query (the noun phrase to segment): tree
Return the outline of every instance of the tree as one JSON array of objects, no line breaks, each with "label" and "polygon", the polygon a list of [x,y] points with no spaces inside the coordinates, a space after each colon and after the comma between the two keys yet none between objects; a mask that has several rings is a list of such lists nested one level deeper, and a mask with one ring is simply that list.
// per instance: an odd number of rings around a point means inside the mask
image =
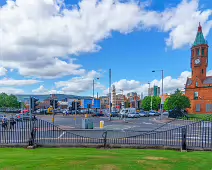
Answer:
[{"label": "tree", "polygon": [[191,108],[189,107],[191,106],[189,98],[182,94],[182,92],[178,89],[177,89],[174,94],[172,94],[169,98],[168,97],[164,103],[164,109],[168,111],[168,110],[172,110],[176,108],[181,109]]},{"label": "tree", "polygon": [[149,96],[147,96],[143,99],[142,104],[142,108],[146,111],[152,110],[151,109],[151,99],[152,101],[152,109],[154,110],[158,110],[161,102],[161,98],[157,96],[151,96],[153,97]]},{"label": "tree", "polygon": [[4,93],[1,93],[0,96],[0,108],[20,108],[20,104],[16,96],[14,95],[8,95]]}]

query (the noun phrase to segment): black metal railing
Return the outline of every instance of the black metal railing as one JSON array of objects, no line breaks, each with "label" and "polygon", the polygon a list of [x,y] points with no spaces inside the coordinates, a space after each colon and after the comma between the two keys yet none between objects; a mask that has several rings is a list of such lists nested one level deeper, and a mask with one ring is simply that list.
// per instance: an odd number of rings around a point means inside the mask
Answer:
[{"label": "black metal railing", "polygon": [[12,126],[9,121],[7,126],[0,126],[0,145],[6,144],[18,144],[35,145],[33,144],[42,145],[87,145],[91,144],[100,145],[106,147],[107,145],[138,146],[166,146],[182,148],[184,147],[189,148],[201,148],[212,149],[212,121],[184,120],[173,120],[149,131],[120,130],[94,130],[96,129],[89,130],[79,129],[77,130],[73,129],[65,130],[46,121],[39,119],[34,121],[28,120],[17,122]]}]

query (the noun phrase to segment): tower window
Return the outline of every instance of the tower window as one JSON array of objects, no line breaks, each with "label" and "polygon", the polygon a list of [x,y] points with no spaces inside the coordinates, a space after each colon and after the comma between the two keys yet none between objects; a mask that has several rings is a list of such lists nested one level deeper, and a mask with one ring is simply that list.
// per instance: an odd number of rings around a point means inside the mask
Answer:
[{"label": "tower window", "polygon": [[200,49],[198,49],[200,48],[196,49],[196,55],[198,55],[199,57],[200,53]]},{"label": "tower window", "polygon": [[194,92],[194,99],[197,100],[198,100],[198,92]]},{"label": "tower window", "polygon": [[204,70],[202,68],[202,74],[204,74]]},{"label": "tower window", "polygon": [[202,48],[201,55],[205,56],[204,55],[204,48]]},{"label": "tower window", "polygon": [[196,87],[198,87],[198,82],[196,82]]}]

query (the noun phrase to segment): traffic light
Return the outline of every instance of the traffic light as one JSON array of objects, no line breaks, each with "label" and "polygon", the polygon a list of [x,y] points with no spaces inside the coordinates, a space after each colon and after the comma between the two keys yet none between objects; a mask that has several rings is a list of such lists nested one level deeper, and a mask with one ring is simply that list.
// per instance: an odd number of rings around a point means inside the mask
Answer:
[{"label": "traffic light", "polygon": [[39,105],[38,101],[40,100],[33,97],[30,97],[30,110],[33,112],[37,110],[37,108],[35,108]]},{"label": "traffic light", "polygon": [[54,106],[53,104],[54,109],[57,109],[58,107],[58,100],[54,100]]},{"label": "traffic light", "polygon": [[77,110],[81,109],[80,108],[80,102],[78,100],[77,105]]},{"label": "traffic light", "polygon": [[36,98],[33,98],[33,104],[34,102],[33,107],[33,111],[36,111],[37,109],[38,104],[39,105],[38,101],[40,100]]},{"label": "traffic light", "polygon": [[50,102],[50,106],[52,106],[53,108],[54,102],[53,104],[54,100],[51,99]]},{"label": "traffic light", "polygon": [[73,100],[72,105],[72,110],[75,110],[75,102]]}]

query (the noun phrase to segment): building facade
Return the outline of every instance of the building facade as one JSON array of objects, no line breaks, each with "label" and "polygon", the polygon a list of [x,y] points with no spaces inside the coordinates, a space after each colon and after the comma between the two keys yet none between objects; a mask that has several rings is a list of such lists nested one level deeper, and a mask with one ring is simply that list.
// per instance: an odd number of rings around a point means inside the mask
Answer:
[{"label": "building facade", "polygon": [[101,109],[108,109],[109,107],[109,96],[102,96],[100,97],[99,97],[101,104]]},{"label": "building facade", "polygon": [[208,64],[208,49],[209,47],[203,35],[201,25],[199,25],[197,34],[195,40],[195,41],[191,49],[191,64],[192,74],[191,78],[187,78],[187,80],[185,88],[185,95],[190,99],[191,103],[191,108],[187,110],[190,113],[212,113],[212,76],[206,76]]},{"label": "building facade", "polygon": [[156,86],[149,88],[148,89],[148,96],[160,96],[160,87]]}]

